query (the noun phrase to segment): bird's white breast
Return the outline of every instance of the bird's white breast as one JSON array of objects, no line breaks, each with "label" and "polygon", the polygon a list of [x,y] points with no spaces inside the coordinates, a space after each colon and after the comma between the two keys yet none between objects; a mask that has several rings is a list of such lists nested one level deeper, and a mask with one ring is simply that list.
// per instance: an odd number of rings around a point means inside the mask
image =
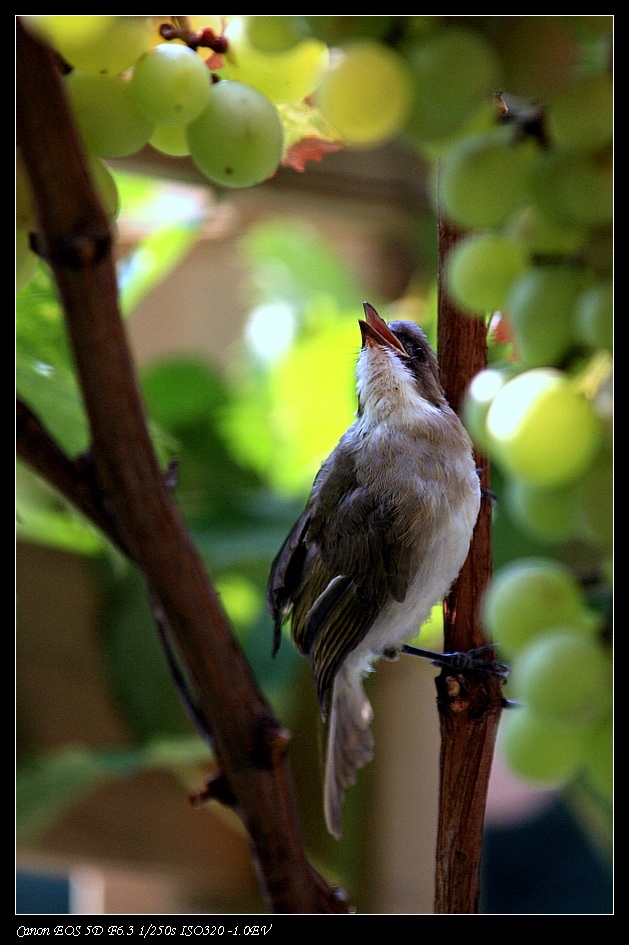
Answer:
[{"label": "bird's white breast", "polygon": [[407,508],[416,509],[418,514],[409,517],[410,534],[406,537],[416,548],[413,573],[405,599],[401,603],[390,597],[364,639],[348,657],[348,663],[368,673],[372,661],[388,648],[396,649],[417,633],[430,614],[432,607],[444,599],[465,562],[480,504],[480,485],[471,449],[464,431],[459,452],[448,450],[448,462],[440,458],[440,449],[433,450],[429,443],[419,438],[417,460],[409,462],[408,451],[395,450],[396,431],[383,424],[371,432],[369,448],[365,443],[364,462],[369,463],[369,450],[377,447],[377,440],[388,450],[387,479],[396,481],[396,492],[404,498]]}]

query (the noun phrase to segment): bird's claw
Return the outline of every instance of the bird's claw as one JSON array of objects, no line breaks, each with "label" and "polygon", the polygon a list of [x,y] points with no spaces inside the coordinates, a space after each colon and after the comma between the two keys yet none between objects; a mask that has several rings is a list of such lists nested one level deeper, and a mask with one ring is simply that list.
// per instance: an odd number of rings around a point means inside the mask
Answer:
[{"label": "bird's claw", "polygon": [[485,659],[481,654],[494,649],[493,645],[487,645],[464,652],[444,653],[433,661],[435,665],[458,672],[472,671],[477,672],[484,672],[500,678],[506,678],[510,673],[510,668],[505,664],[493,659]]},{"label": "bird's claw", "polygon": [[486,659],[481,655],[494,649],[495,644],[489,644],[464,652],[458,652],[438,654],[409,645],[405,645],[401,648],[403,653],[429,658],[435,666],[457,673],[472,672],[482,672],[501,678],[507,678],[510,673],[510,668],[496,660]]}]

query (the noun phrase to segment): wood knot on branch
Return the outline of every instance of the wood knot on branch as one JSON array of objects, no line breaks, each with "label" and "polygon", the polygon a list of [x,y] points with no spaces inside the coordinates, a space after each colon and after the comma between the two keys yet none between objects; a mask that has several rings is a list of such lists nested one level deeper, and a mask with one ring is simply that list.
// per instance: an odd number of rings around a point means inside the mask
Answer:
[{"label": "wood knot on branch", "polygon": [[437,704],[439,712],[443,715],[459,716],[464,713],[469,720],[476,720],[482,718],[486,713],[502,706],[504,700],[502,694],[502,687],[504,680],[476,673],[472,674],[451,675],[445,673],[436,679],[437,697]]},{"label": "wood knot on branch", "polygon": [[258,722],[254,748],[252,755],[254,763],[258,768],[273,769],[285,754],[291,739],[290,731],[273,717],[265,716]]},{"label": "wood knot on branch", "polygon": [[192,805],[197,808],[203,808],[213,800],[233,809],[237,806],[237,800],[232,790],[225,777],[221,772],[209,778],[204,789],[191,795],[189,799]]},{"label": "wood knot on branch", "polygon": [[31,237],[32,250],[52,266],[58,266],[74,270],[83,270],[95,265],[108,257],[112,246],[112,234],[107,228],[93,230],[83,230],[65,234],[46,244],[35,234]]}]

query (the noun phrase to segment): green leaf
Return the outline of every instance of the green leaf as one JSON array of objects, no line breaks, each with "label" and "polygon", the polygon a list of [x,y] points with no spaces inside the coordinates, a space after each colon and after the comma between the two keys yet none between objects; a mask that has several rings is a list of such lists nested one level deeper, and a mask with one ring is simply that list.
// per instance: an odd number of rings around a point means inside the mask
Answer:
[{"label": "green leaf", "polygon": [[148,604],[145,585],[134,568],[111,569],[105,560],[102,569],[104,588],[102,630],[106,667],[112,688],[137,738],[141,741],[156,737],[190,735],[192,724],[182,706],[160,645]]},{"label": "green leaf", "polygon": [[200,224],[190,222],[180,225],[168,224],[157,229],[144,238],[140,244],[120,263],[118,276],[119,280],[120,305],[123,315],[129,315],[137,306],[181,261],[197,241]]},{"label": "green leaf", "polygon": [[191,528],[228,527],[238,530],[245,519],[250,520],[243,503],[250,492],[259,489],[260,481],[254,470],[239,461],[226,436],[222,424],[233,395],[225,380],[211,365],[199,359],[176,356],[149,366],[142,376],[142,386],[149,413],[177,445],[178,477],[175,494],[178,503]]},{"label": "green leaf", "polygon": [[19,540],[32,542],[79,554],[92,555],[102,552],[104,546],[104,540],[100,532],[86,519],[72,507],[65,502],[59,495],[28,468],[18,462],[16,472],[16,536]]},{"label": "green leaf", "polygon": [[35,279],[16,296],[16,387],[18,394],[38,416],[50,434],[64,451],[72,456],[84,450],[88,444],[87,422],[74,372],[61,311],[51,279],[45,268],[41,267]]},{"label": "green leaf", "polygon": [[344,310],[361,305],[362,295],[358,281],[338,253],[332,250],[318,231],[307,223],[270,220],[251,228],[240,246],[251,272],[251,286],[254,305],[281,299],[298,309],[300,314],[323,298],[331,300],[337,309]]},{"label": "green leaf", "polygon": [[70,748],[47,757],[38,758],[18,767],[16,781],[16,834],[18,843],[32,841],[42,834],[75,801],[102,782],[107,776],[106,768],[94,753],[78,748]]},{"label": "green leaf", "polygon": [[208,747],[200,738],[194,736],[175,738],[156,738],[136,747],[94,750],[81,746],[69,746],[30,758],[18,765],[16,777],[16,836],[18,844],[32,843],[40,837],[75,803],[108,780],[129,777],[140,771],[156,769],[178,772],[193,765],[206,762],[210,754]]},{"label": "green leaf", "polygon": [[173,271],[198,240],[199,232],[206,222],[208,213],[208,194],[205,188],[183,186],[158,180],[147,176],[116,172],[114,174],[126,223],[144,235],[134,248],[118,265],[118,275],[121,310],[125,316],[129,315],[145,297]]},{"label": "green leaf", "polygon": [[224,429],[238,457],[253,468],[281,494],[290,496],[303,495],[310,486],[319,467],[353,419],[356,406],[354,368],[360,341],[355,312],[340,311],[329,298],[321,298],[304,314],[304,325],[299,336],[290,348],[266,365],[243,370],[239,385],[235,388],[233,405],[226,417]]}]

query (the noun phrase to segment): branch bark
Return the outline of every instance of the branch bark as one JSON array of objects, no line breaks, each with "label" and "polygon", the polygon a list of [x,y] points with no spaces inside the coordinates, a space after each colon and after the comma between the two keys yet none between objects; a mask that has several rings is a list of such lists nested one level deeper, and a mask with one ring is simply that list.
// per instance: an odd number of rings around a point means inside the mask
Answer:
[{"label": "branch bark", "polygon": [[[436,862],[435,914],[473,914],[478,912],[480,900],[480,859],[487,792],[495,741],[502,705],[501,682],[496,678],[480,672],[454,678],[444,670],[436,680],[441,733],[440,790]],[[465,389],[472,377],[486,365],[486,327],[483,320],[469,317],[459,311],[448,296],[445,285],[444,264],[448,251],[462,235],[440,216],[439,235],[438,351],[442,382],[449,401],[455,410],[459,410]],[[481,508],[466,562],[444,605],[444,651],[465,652],[486,644],[479,618],[478,601],[492,573],[491,502],[485,498]],[[485,495],[489,489],[489,465],[486,457],[476,456]]]},{"label": "branch bark", "polygon": [[222,774],[207,794],[231,802],[245,823],[270,908],[279,913],[348,913],[347,904],[311,866],[305,855],[296,812],[287,749],[290,738],[257,688],[204,567],[165,482],[151,444],[133,364],[120,315],[110,233],[104,213],[94,193],[53,55],[25,30],[17,18],[17,137],[33,189],[38,214],[40,249],[52,268],[63,308],[91,431],[91,451],[83,460],[70,460],[58,449],[26,406],[20,409],[19,454],[49,478],[129,555],[144,576],[159,633],[167,635],[168,653],[176,654],[190,686],[198,719],[211,740]]}]

